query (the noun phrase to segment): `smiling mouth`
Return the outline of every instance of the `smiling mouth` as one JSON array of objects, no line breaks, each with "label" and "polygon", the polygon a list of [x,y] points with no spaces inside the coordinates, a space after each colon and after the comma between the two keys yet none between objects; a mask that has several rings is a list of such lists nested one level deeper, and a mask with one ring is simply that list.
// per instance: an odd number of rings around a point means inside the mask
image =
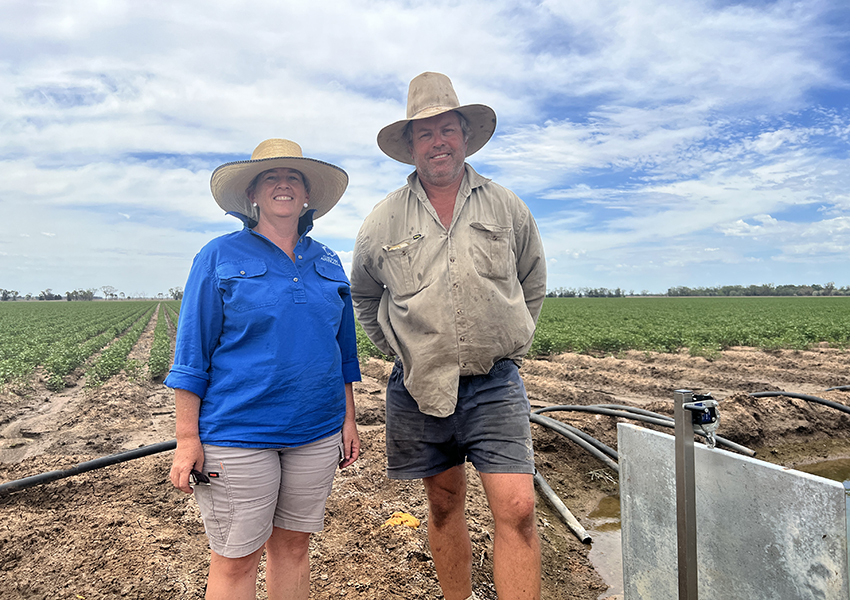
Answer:
[{"label": "smiling mouth", "polygon": [[276,196],[272,198],[277,201],[289,201],[293,200],[293,197],[289,196]]},{"label": "smiling mouth", "polygon": [[443,153],[431,157],[432,160],[447,158],[451,155],[447,153]]}]

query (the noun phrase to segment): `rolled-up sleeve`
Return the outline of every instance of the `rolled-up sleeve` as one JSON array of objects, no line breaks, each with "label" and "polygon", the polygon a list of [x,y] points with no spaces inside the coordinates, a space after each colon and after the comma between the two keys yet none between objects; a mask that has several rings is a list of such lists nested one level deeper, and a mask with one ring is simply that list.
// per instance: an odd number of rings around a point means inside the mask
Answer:
[{"label": "rolled-up sleeve", "polygon": [[195,257],[185,288],[178,323],[174,363],[164,383],[169,387],[187,390],[203,398],[206,393],[210,378],[209,373],[211,357],[221,335],[223,319],[223,303],[216,277],[205,257],[200,254]]}]

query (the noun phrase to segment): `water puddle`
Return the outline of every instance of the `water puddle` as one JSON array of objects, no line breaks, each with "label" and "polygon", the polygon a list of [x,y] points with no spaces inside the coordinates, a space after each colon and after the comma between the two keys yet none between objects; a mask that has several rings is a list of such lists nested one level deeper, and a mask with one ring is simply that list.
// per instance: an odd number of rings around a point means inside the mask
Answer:
[{"label": "water puddle", "polygon": [[622,566],[620,506],[619,496],[610,496],[602,499],[596,509],[587,515],[588,523],[586,527],[592,539],[589,559],[597,572],[609,587],[599,598],[599,600],[607,599],[622,598],[624,593]]},{"label": "water puddle", "polygon": [[826,461],[795,467],[795,469],[801,471],[837,481],[844,482],[846,489],[850,483],[850,459],[838,459]]},{"label": "water puddle", "polygon": [[[622,598],[624,593],[624,586],[622,568],[620,496],[610,496],[602,499],[596,509],[587,515],[584,525],[592,539],[589,558],[595,569],[610,588],[597,599],[602,600],[612,600]],[[847,491],[848,515],[850,517],[850,458],[826,461],[795,467],[798,470],[843,483]],[[850,538],[850,518],[848,518],[848,538]]]}]

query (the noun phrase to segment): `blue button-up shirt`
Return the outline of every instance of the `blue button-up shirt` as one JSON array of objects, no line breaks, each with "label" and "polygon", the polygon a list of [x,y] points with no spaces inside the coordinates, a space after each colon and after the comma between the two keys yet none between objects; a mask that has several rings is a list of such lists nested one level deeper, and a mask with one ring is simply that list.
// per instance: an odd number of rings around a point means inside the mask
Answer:
[{"label": "blue button-up shirt", "polygon": [[179,319],[174,363],[164,384],[189,391],[201,397],[199,428],[201,443],[236,447],[282,447],[303,445],[326,437],[342,429],[346,405],[344,384],[360,380],[355,328],[349,281],[335,252],[306,235],[311,228],[311,213],[302,218],[304,231],[295,248],[295,264],[277,245],[248,227],[212,240],[196,255],[185,288]]}]

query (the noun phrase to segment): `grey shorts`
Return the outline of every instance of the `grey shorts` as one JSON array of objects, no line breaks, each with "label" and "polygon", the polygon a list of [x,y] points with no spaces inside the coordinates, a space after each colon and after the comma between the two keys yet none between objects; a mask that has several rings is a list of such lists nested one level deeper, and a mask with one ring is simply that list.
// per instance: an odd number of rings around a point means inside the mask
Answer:
[{"label": "grey shorts", "polygon": [[452,415],[442,418],[423,414],[404,385],[401,361],[396,361],[387,386],[386,432],[388,467],[388,476],[393,479],[418,479],[436,475],[469,460],[480,473],[534,473],[534,460],[529,418],[530,406],[517,366],[513,361],[505,359],[497,362],[487,375],[460,377],[457,408]]},{"label": "grey shorts", "polygon": [[343,453],[341,432],[327,438],[299,447],[276,449],[257,449],[204,445],[205,458],[204,471],[210,478],[210,485],[195,485],[194,491],[211,547],[218,555],[230,558],[246,556],[261,548],[270,536],[274,527],[300,532],[317,532],[323,529],[325,504],[331,490],[333,477]]}]

